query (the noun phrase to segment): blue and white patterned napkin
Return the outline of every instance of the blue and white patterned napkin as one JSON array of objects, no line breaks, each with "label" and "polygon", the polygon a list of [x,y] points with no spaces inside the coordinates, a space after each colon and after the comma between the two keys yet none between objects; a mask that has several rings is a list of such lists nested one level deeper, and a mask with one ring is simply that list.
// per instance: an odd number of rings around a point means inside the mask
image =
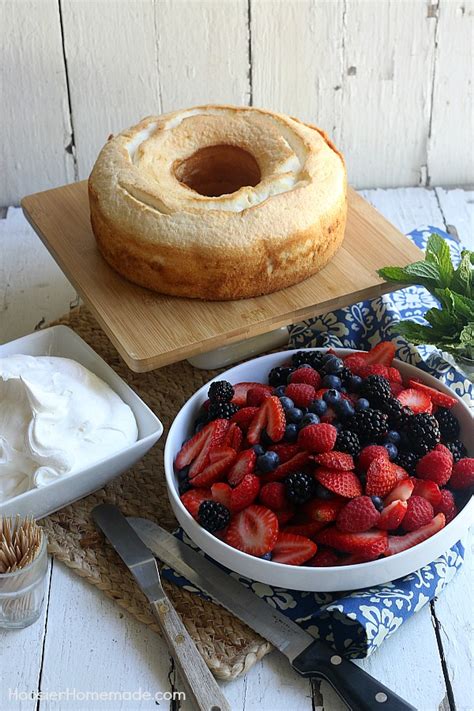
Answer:
[{"label": "blue and white patterned napkin", "polygon": [[[408,619],[442,591],[463,563],[464,546],[459,542],[446,553],[430,564],[405,577],[383,585],[350,593],[316,593],[280,589],[242,577],[233,572],[228,572],[270,605],[279,609],[311,634],[328,642],[340,653],[352,658],[362,658],[370,655]],[[452,387],[470,406],[474,406],[474,387],[467,377],[454,368],[433,348],[424,346],[416,349],[389,328],[404,317],[423,323],[426,310],[437,304],[434,298],[422,287],[411,287],[370,301],[362,302],[295,325],[290,328],[290,349],[320,346],[353,348],[366,351],[383,340],[393,340],[397,346],[397,358],[416,365]],[[429,226],[411,232],[408,236],[417,246],[423,249],[430,234],[435,232],[448,241],[455,263],[460,259],[460,247],[452,237],[436,228]],[[176,584],[200,594],[189,582],[170,569],[163,569],[163,575]],[[181,530],[176,534],[195,547]]]}]

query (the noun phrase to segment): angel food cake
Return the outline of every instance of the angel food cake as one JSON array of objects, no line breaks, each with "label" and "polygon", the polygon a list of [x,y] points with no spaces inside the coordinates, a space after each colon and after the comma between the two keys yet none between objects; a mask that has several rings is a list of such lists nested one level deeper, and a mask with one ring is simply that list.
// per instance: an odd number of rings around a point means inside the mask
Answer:
[{"label": "angel food cake", "polygon": [[114,269],[131,281],[159,292],[177,296],[213,300],[229,300],[266,294],[300,282],[321,269],[334,255],[343,241],[347,213],[345,164],[342,156],[322,131],[288,116],[258,109],[210,105],[144,119],[135,126],[109,139],[100,153],[89,179],[89,195],[92,227],[101,253]]}]

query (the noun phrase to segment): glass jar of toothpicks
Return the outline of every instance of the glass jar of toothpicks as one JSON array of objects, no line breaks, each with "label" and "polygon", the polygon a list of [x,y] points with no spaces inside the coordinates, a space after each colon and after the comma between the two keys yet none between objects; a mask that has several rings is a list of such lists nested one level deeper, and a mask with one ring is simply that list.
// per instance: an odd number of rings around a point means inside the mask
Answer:
[{"label": "glass jar of toothpicks", "polygon": [[37,620],[41,613],[45,592],[46,575],[48,566],[46,537],[33,518],[0,517],[0,628],[23,628]]}]

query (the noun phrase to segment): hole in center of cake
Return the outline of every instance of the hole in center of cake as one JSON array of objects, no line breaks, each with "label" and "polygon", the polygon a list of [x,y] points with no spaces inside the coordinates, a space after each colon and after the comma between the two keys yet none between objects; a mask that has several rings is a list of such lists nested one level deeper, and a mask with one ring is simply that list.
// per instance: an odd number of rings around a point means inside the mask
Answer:
[{"label": "hole in center of cake", "polygon": [[215,197],[233,193],[245,186],[253,187],[261,181],[261,171],[255,158],[247,151],[237,146],[222,144],[207,147],[200,149],[174,166],[174,174],[179,181],[200,194],[209,197]]}]

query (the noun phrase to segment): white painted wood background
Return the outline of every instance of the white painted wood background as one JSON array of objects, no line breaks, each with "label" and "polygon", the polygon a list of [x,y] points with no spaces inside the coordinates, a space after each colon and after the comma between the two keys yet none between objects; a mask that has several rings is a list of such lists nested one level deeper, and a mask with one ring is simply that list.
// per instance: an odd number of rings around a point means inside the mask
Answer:
[{"label": "white painted wood background", "polygon": [[[50,565],[48,597],[43,614],[37,623],[26,630],[12,632],[0,631],[0,711],[100,711],[104,709],[139,711],[157,709],[154,702],[87,702],[8,701],[8,690],[17,688],[20,692],[74,690],[81,691],[168,691],[181,688],[163,641],[155,633],[121,610],[115,604],[60,563],[55,562]],[[472,614],[473,563],[472,538],[467,540],[466,563],[439,598],[416,614],[368,660],[360,662],[361,666],[414,705],[418,711],[473,711],[473,637]],[[28,333],[37,325],[67,312],[76,294],[24,219],[20,209],[10,207],[6,219],[0,219],[0,280],[0,342]],[[313,685],[293,673],[284,657],[275,651],[256,664],[247,675],[222,686],[234,711],[343,711],[342,705],[327,684]],[[412,188],[394,190],[368,190],[361,193],[404,233],[426,223],[457,233],[462,243],[473,249],[474,191]],[[158,708],[172,711],[192,711],[187,703],[180,705],[162,701]]]},{"label": "white painted wood background", "polygon": [[18,204],[23,195],[86,177],[108,134],[129,126],[142,116],[210,101],[261,106],[286,112],[315,122],[328,131],[346,155],[351,183],[360,188],[426,185],[466,185],[474,182],[474,110],[472,89],[474,0],[0,0],[0,157],[0,206]]}]

